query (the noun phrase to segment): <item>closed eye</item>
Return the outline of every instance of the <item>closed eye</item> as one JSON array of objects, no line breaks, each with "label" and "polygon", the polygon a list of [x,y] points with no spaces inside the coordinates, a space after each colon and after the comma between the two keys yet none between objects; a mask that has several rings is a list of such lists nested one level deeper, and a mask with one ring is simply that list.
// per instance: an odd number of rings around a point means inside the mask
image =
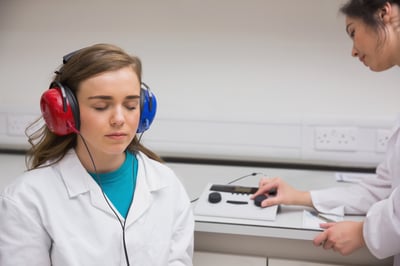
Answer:
[{"label": "closed eye", "polygon": [[125,107],[129,110],[134,110],[138,108],[139,104],[139,99],[137,98],[133,98],[135,99],[130,99],[125,102]]},{"label": "closed eye", "polygon": [[102,105],[96,105],[92,107],[97,111],[105,111],[108,107],[110,105],[106,105],[100,104]]},{"label": "closed eye", "polygon": [[137,108],[136,104],[135,106],[127,106],[125,107],[129,110],[133,110],[137,109]]}]

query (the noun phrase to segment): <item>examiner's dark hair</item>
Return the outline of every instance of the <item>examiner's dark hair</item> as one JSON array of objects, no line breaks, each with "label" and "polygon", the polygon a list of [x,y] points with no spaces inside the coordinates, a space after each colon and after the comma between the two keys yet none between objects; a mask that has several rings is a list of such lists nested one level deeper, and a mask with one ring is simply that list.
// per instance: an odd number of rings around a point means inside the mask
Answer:
[{"label": "examiner's dark hair", "polygon": [[383,27],[383,21],[378,18],[376,14],[379,9],[383,8],[386,3],[391,3],[389,4],[400,6],[400,0],[350,0],[343,5],[339,10],[340,12],[349,17],[357,18],[362,19],[364,23],[365,23],[372,28],[376,30]]}]

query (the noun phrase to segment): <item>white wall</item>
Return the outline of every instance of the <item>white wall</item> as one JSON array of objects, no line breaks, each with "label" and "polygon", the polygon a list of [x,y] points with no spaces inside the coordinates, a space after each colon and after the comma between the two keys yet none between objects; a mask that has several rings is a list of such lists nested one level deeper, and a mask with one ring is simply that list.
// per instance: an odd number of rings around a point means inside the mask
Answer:
[{"label": "white wall", "polygon": [[271,1],[263,0],[237,1],[227,0],[113,1],[65,1],[43,0],[32,1],[8,0],[0,2],[0,79],[1,93],[0,104],[36,106],[41,93],[47,87],[53,72],[61,62],[61,55],[95,42],[109,42],[118,44],[130,52],[138,54],[144,62],[144,78],[158,95],[160,116],[175,117],[249,117],[262,118],[266,116],[304,114],[374,115],[391,116],[398,111],[398,101],[400,94],[398,87],[400,76],[397,69],[377,74],[370,71],[350,56],[351,42],[345,33],[343,16],[337,12],[342,1],[306,0]]},{"label": "white wall", "polygon": [[344,17],[337,11],[343,0],[295,0],[279,1],[257,0],[242,1],[222,0],[171,0],[167,1],[145,0],[98,1],[6,0],[0,2],[0,106],[19,106],[26,108],[38,109],[38,102],[41,94],[47,87],[64,54],[87,45],[99,42],[114,43],[142,58],[144,66],[144,81],[148,83],[156,94],[159,102],[158,118],[234,120],[241,121],[261,121],[283,117],[290,119],[309,116],[374,117],[393,118],[398,111],[400,75],[397,68],[381,73],[372,72],[350,56],[352,43],[345,33]]}]

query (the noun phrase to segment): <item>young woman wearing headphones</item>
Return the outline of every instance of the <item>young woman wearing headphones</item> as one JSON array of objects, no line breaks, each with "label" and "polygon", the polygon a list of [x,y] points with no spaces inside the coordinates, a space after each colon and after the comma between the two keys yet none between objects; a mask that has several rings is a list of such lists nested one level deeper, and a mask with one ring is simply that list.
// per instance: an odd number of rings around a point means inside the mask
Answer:
[{"label": "young woman wearing headphones", "polygon": [[159,157],[141,144],[137,135],[148,129],[155,116],[156,108],[156,99],[147,86],[141,82],[141,63],[138,57],[129,55],[118,47],[107,44],[97,44],[79,50],[64,57],[64,63],[58,71],[49,89],[44,92],[41,99],[41,108],[45,124],[42,128],[30,136],[32,147],[29,151],[29,170],[4,189],[0,196],[0,266],[21,265],[42,266],[85,265],[177,265],[192,265],[194,221],[190,201],[184,188],[171,169],[164,165]]}]

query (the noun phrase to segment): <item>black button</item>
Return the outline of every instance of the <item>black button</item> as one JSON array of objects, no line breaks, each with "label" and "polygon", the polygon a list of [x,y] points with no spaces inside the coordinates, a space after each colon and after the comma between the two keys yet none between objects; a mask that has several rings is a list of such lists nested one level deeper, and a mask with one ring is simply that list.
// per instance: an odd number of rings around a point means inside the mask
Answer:
[{"label": "black button", "polygon": [[208,201],[211,203],[216,203],[220,202],[222,198],[220,193],[218,192],[213,192],[209,194]]},{"label": "black button", "polygon": [[254,198],[254,204],[257,206],[261,207],[261,205],[262,201],[263,201],[268,198],[266,195],[262,194],[257,196]]}]

